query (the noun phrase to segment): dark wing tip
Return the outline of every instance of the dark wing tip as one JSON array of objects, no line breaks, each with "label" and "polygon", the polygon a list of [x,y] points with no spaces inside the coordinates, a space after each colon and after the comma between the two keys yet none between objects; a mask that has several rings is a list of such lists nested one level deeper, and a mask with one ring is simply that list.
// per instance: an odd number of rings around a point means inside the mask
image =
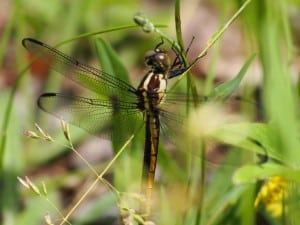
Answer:
[{"label": "dark wing tip", "polygon": [[42,101],[43,99],[57,96],[57,93],[42,93],[44,94],[40,95],[37,101],[37,103],[38,107],[45,111],[46,111],[45,107],[43,106]]},{"label": "dark wing tip", "polygon": [[28,48],[28,42],[30,42],[41,45],[45,45],[43,43],[35,39],[31,38],[25,38],[22,40],[22,44],[27,50]]},{"label": "dark wing tip", "polygon": [[55,93],[44,93],[39,96],[41,97],[51,97],[56,96],[59,94]]}]

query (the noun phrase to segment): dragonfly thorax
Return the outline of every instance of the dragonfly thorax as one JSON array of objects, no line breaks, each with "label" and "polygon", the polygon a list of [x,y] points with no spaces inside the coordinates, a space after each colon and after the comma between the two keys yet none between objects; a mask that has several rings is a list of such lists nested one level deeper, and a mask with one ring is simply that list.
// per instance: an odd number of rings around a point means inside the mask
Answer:
[{"label": "dragonfly thorax", "polygon": [[138,94],[140,99],[140,103],[141,109],[148,111],[152,111],[158,109],[159,105],[161,104],[165,97],[167,87],[167,83],[166,74],[160,73],[154,73],[152,70],[145,75],[138,88]]}]

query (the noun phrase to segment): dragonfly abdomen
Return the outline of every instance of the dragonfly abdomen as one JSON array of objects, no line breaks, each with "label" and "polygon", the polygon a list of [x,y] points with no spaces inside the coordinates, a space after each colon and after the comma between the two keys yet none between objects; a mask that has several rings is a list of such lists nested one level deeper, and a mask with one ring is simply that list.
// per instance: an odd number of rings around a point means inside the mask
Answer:
[{"label": "dragonfly abdomen", "polygon": [[143,164],[142,179],[142,193],[145,197],[145,203],[142,207],[142,212],[147,216],[149,216],[151,212],[152,200],[152,191],[154,183],[155,174],[157,161],[158,149],[160,129],[160,125],[159,114],[152,114],[146,113],[146,134],[145,147]]}]

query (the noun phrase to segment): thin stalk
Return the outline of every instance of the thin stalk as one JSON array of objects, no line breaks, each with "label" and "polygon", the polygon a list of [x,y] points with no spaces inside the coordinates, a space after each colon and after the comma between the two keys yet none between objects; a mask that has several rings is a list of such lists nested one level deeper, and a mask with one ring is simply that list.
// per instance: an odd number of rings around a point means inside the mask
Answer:
[{"label": "thin stalk", "polygon": [[64,220],[59,224],[62,225],[66,220],[67,222],[69,218],[82,202],[92,190],[96,185],[98,182],[103,180],[103,177],[104,175],[112,166],[132,140],[134,137],[134,135],[132,135],[125,143],[122,147],[101,173],[101,174],[97,176],[97,178],[89,187],[86,191],[77,202],[70,210],[65,217],[61,218]]},{"label": "thin stalk", "polygon": [[204,220],[203,219],[203,210],[205,191],[206,173],[206,159],[205,161],[206,148],[205,141],[203,140],[201,140],[201,144],[200,148],[201,155],[200,159],[202,159],[200,165],[201,174],[200,175],[200,181],[199,188],[198,192],[197,192],[200,197],[198,206],[197,211],[196,219],[195,224],[198,225],[202,224]]}]

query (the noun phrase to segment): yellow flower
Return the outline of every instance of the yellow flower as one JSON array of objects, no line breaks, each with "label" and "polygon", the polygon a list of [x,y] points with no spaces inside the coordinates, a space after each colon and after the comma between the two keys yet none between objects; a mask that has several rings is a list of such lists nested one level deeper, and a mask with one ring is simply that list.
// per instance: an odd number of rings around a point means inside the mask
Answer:
[{"label": "yellow flower", "polygon": [[282,215],[283,211],[283,201],[287,194],[287,181],[283,178],[279,176],[276,176],[272,177],[267,181],[265,183],[261,188],[254,203],[255,207],[258,207],[259,203],[261,203],[265,205],[267,211],[271,213],[274,217],[279,217]]}]

